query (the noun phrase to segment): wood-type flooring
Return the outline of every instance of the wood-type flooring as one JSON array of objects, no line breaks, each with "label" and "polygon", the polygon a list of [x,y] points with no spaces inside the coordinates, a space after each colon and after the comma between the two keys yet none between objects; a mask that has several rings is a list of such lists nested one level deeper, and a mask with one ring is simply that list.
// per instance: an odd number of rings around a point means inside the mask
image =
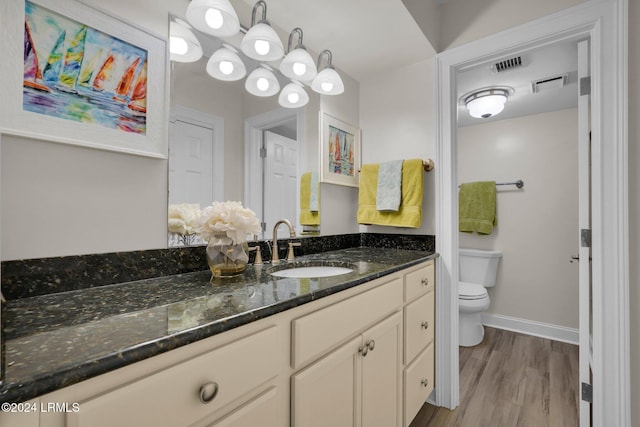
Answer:
[{"label": "wood-type flooring", "polygon": [[452,411],[425,403],[409,427],[546,427],[577,427],[579,423],[579,398],[578,375],[579,347],[575,345],[492,328],[485,327],[485,337],[482,343],[474,347],[460,347],[460,405]]}]

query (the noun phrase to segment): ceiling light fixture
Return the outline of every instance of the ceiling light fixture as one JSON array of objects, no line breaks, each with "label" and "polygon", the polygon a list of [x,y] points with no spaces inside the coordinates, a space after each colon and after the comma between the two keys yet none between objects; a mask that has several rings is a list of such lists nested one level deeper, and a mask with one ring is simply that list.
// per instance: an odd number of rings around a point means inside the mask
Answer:
[{"label": "ceiling light fixture", "polygon": [[228,44],[223,43],[222,47],[215,51],[208,60],[206,68],[207,73],[218,80],[227,81],[236,81],[242,79],[246,74],[246,69],[244,64],[238,55],[237,50]]},{"label": "ceiling light fixture", "polygon": [[170,55],[170,60],[178,62],[194,62],[200,59],[204,53],[198,40],[194,34],[190,29],[187,23],[179,19],[175,19],[175,21],[170,21],[170,41],[169,45]]},{"label": "ceiling light fixture", "polygon": [[313,80],[311,86],[314,91],[321,94],[330,95],[337,95],[344,92],[344,85],[339,75],[332,65],[332,53],[328,50],[323,50],[318,57],[317,68],[320,69],[321,60],[324,55],[327,55],[328,62],[325,68],[321,69]]},{"label": "ceiling light fixture", "polygon": [[309,97],[302,85],[302,84],[296,81],[293,81],[284,87],[280,93],[279,98],[279,103],[282,107],[289,108],[296,108],[301,107],[307,104],[309,100]]},{"label": "ceiling light fixture", "polygon": [[191,0],[186,12],[187,19],[196,29],[209,34],[220,37],[228,37],[237,34],[240,30],[240,24],[237,14],[228,0]]},{"label": "ceiling light fixture", "polygon": [[[279,99],[280,104],[287,108],[295,108],[308,104],[309,96],[301,82],[305,82],[316,92],[327,95],[336,95],[344,92],[344,84],[332,64],[332,53],[328,50],[321,51],[316,63],[303,45],[303,30],[298,27],[294,28],[289,35],[287,55],[277,34],[266,19],[267,7],[265,0],[259,0],[253,5],[250,28],[241,27],[238,17],[229,0],[190,0],[186,13],[188,23],[173,17],[170,23],[170,52],[172,61],[189,62],[196,61],[202,57],[202,47],[198,39],[202,34],[195,35],[192,29],[218,37],[230,37],[241,31],[245,34],[240,43],[239,49],[226,43],[222,43],[222,47],[213,52],[206,65],[206,72],[214,78],[224,81],[236,81],[242,79],[247,73],[247,68],[251,69],[255,67],[252,61],[245,65],[246,58],[241,57],[240,50],[247,57],[259,62],[258,67],[250,73],[245,82],[245,87],[249,93],[257,96],[266,97],[274,95],[280,90],[280,84],[267,62],[282,60],[279,66],[281,73],[293,81],[286,85]],[[327,56],[327,65],[318,73],[323,56]],[[256,24],[256,13],[261,6],[261,18]],[[297,45],[293,44],[295,35],[298,36]]]},{"label": "ceiling light fixture", "polygon": [[512,92],[509,88],[487,88],[477,90],[462,97],[463,102],[472,117],[479,118],[488,118],[496,115],[503,111],[505,103]]},{"label": "ceiling light fixture", "polygon": [[[276,33],[270,25],[266,18],[267,8],[266,4],[263,0],[259,0],[254,6],[252,10],[252,14],[251,27],[245,35],[241,42],[241,49],[244,54],[253,59],[260,61],[273,61],[281,59],[284,54],[284,48],[279,38]],[[255,23],[256,11],[260,5],[262,8],[262,18],[257,24]]]},{"label": "ceiling light fixture", "polygon": [[274,95],[280,90],[279,82],[271,70],[267,65],[262,64],[248,75],[245,85],[246,90],[253,95],[261,97],[266,97]]},{"label": "ceiling light fixture", "polygon": [[[285,76],[295,80],[304,81],[311,81],[317,74],[317,69],[313,59],[302,43],[303,37],[303,33],[301,28],[296,27],[291,32],[289,36],[287,54],[280,64],[280,70]],[[292,50],[293,35],[298,34],[298,43],[294,49]]]}]

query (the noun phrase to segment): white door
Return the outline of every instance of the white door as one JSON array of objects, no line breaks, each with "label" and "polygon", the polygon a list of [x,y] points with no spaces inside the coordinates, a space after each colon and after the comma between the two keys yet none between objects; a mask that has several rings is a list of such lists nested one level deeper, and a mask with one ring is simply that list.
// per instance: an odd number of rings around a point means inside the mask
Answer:
[{"label": "white door", "polygon": [[169,153],[169,204],[182,203],[200,203],[201,207],[209,205],[214,199],[213,172],[213,159],[214,129],[178,120],[170,124]]},{"label": "white door", "polygon": [[[297,215],[298,188],[297,183],[297,141],[269,131],[264,131],[264,140],[266,155],[264,159],[264,172],[265,170],[263,193],[263,220],[266,225],[265,238],[272,238],[273,227],[276,221],[285,218],[291,221],[294,227],[298,220]],[[278,232],[278,237],[289,237],[289,231],[287,227],[281,226]]]},{"label": "white door", "polygon": [[580,337],[579,362],[579,377],[581,394],[580,407],[580,427],[591,426],[591,407],[590,398],[586,395],[590,394],[592,349],[591,348],[591,237],[591,211],[590,136],[590,92],[589,41],[583,41],[578,44],[578,72],[580,92],[578,104],[579,168],[579,228],[578,232],[579,256],[579,333]]}]

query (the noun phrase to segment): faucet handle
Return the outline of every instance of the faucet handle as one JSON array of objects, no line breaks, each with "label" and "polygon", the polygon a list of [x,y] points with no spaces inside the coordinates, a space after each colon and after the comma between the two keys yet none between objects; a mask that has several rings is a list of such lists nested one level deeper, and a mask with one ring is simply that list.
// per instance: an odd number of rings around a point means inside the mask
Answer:
[{"label": "faucet handle", "polygon": [[292,261],[295,259],[294,248],[295,247],[300,247],[301,245],[301,243],[300,242],[292,243],[294,242],[290,242],[288,243],[289,247],[287,261]]},{"label": "faucet handle", "polygon": [[256,245],[248,248],[248,251],[256,251],[256,257],[255,255],[254,265],[263,265],[263,262],[261,252],[260,244],[256,241]]}]

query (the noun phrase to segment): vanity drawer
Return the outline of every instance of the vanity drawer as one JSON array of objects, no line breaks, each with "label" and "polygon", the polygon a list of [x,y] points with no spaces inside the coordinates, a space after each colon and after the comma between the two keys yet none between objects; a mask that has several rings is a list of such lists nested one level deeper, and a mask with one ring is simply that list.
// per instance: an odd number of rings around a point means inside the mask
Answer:
[{"label": "vanity drawer", "polygon": [[404,426],[407,427],[419,411],[434,388],[434,359],[434,345],[432,341],[428,346],[404,371]]},{"label": "vanity drawer", "polygon": [[[169,426],[187,426],[207,417],[278,375],[277,361],[283,357],[276,327],[271,327],[221,347],[177,365],[94,398],[80,402],[81,411],[67,414],[67,425],[71,427],[105,427],[130,425]],[[207,403],[200,402],[200,387],[209,383],[217,383],[217,394]]]},{"label": "vanity drawer", "polygon": [[434,289],[435,279],[435,267],[433,261],[429,261],[428,264],[421,268],[405,275],[405,302],[408,302],[425,293]]},{"label": "vanity drawer", "polygon": [[404,347],[405,363],[409,363],[427,344],[433,341],[434,337],[435,324],[434,323],[435,319],[434,292],[429,292],[406,306],[404,311],[405,319],[405,334]]},{"label": "vanity drawer", "polygon": [[360,332],[368,326],[397,310],[402,306],[403,300],[402,278],[397,278],[385,284],[322,309],[292,321],[292,366],[297,369],[344,341]]}]

